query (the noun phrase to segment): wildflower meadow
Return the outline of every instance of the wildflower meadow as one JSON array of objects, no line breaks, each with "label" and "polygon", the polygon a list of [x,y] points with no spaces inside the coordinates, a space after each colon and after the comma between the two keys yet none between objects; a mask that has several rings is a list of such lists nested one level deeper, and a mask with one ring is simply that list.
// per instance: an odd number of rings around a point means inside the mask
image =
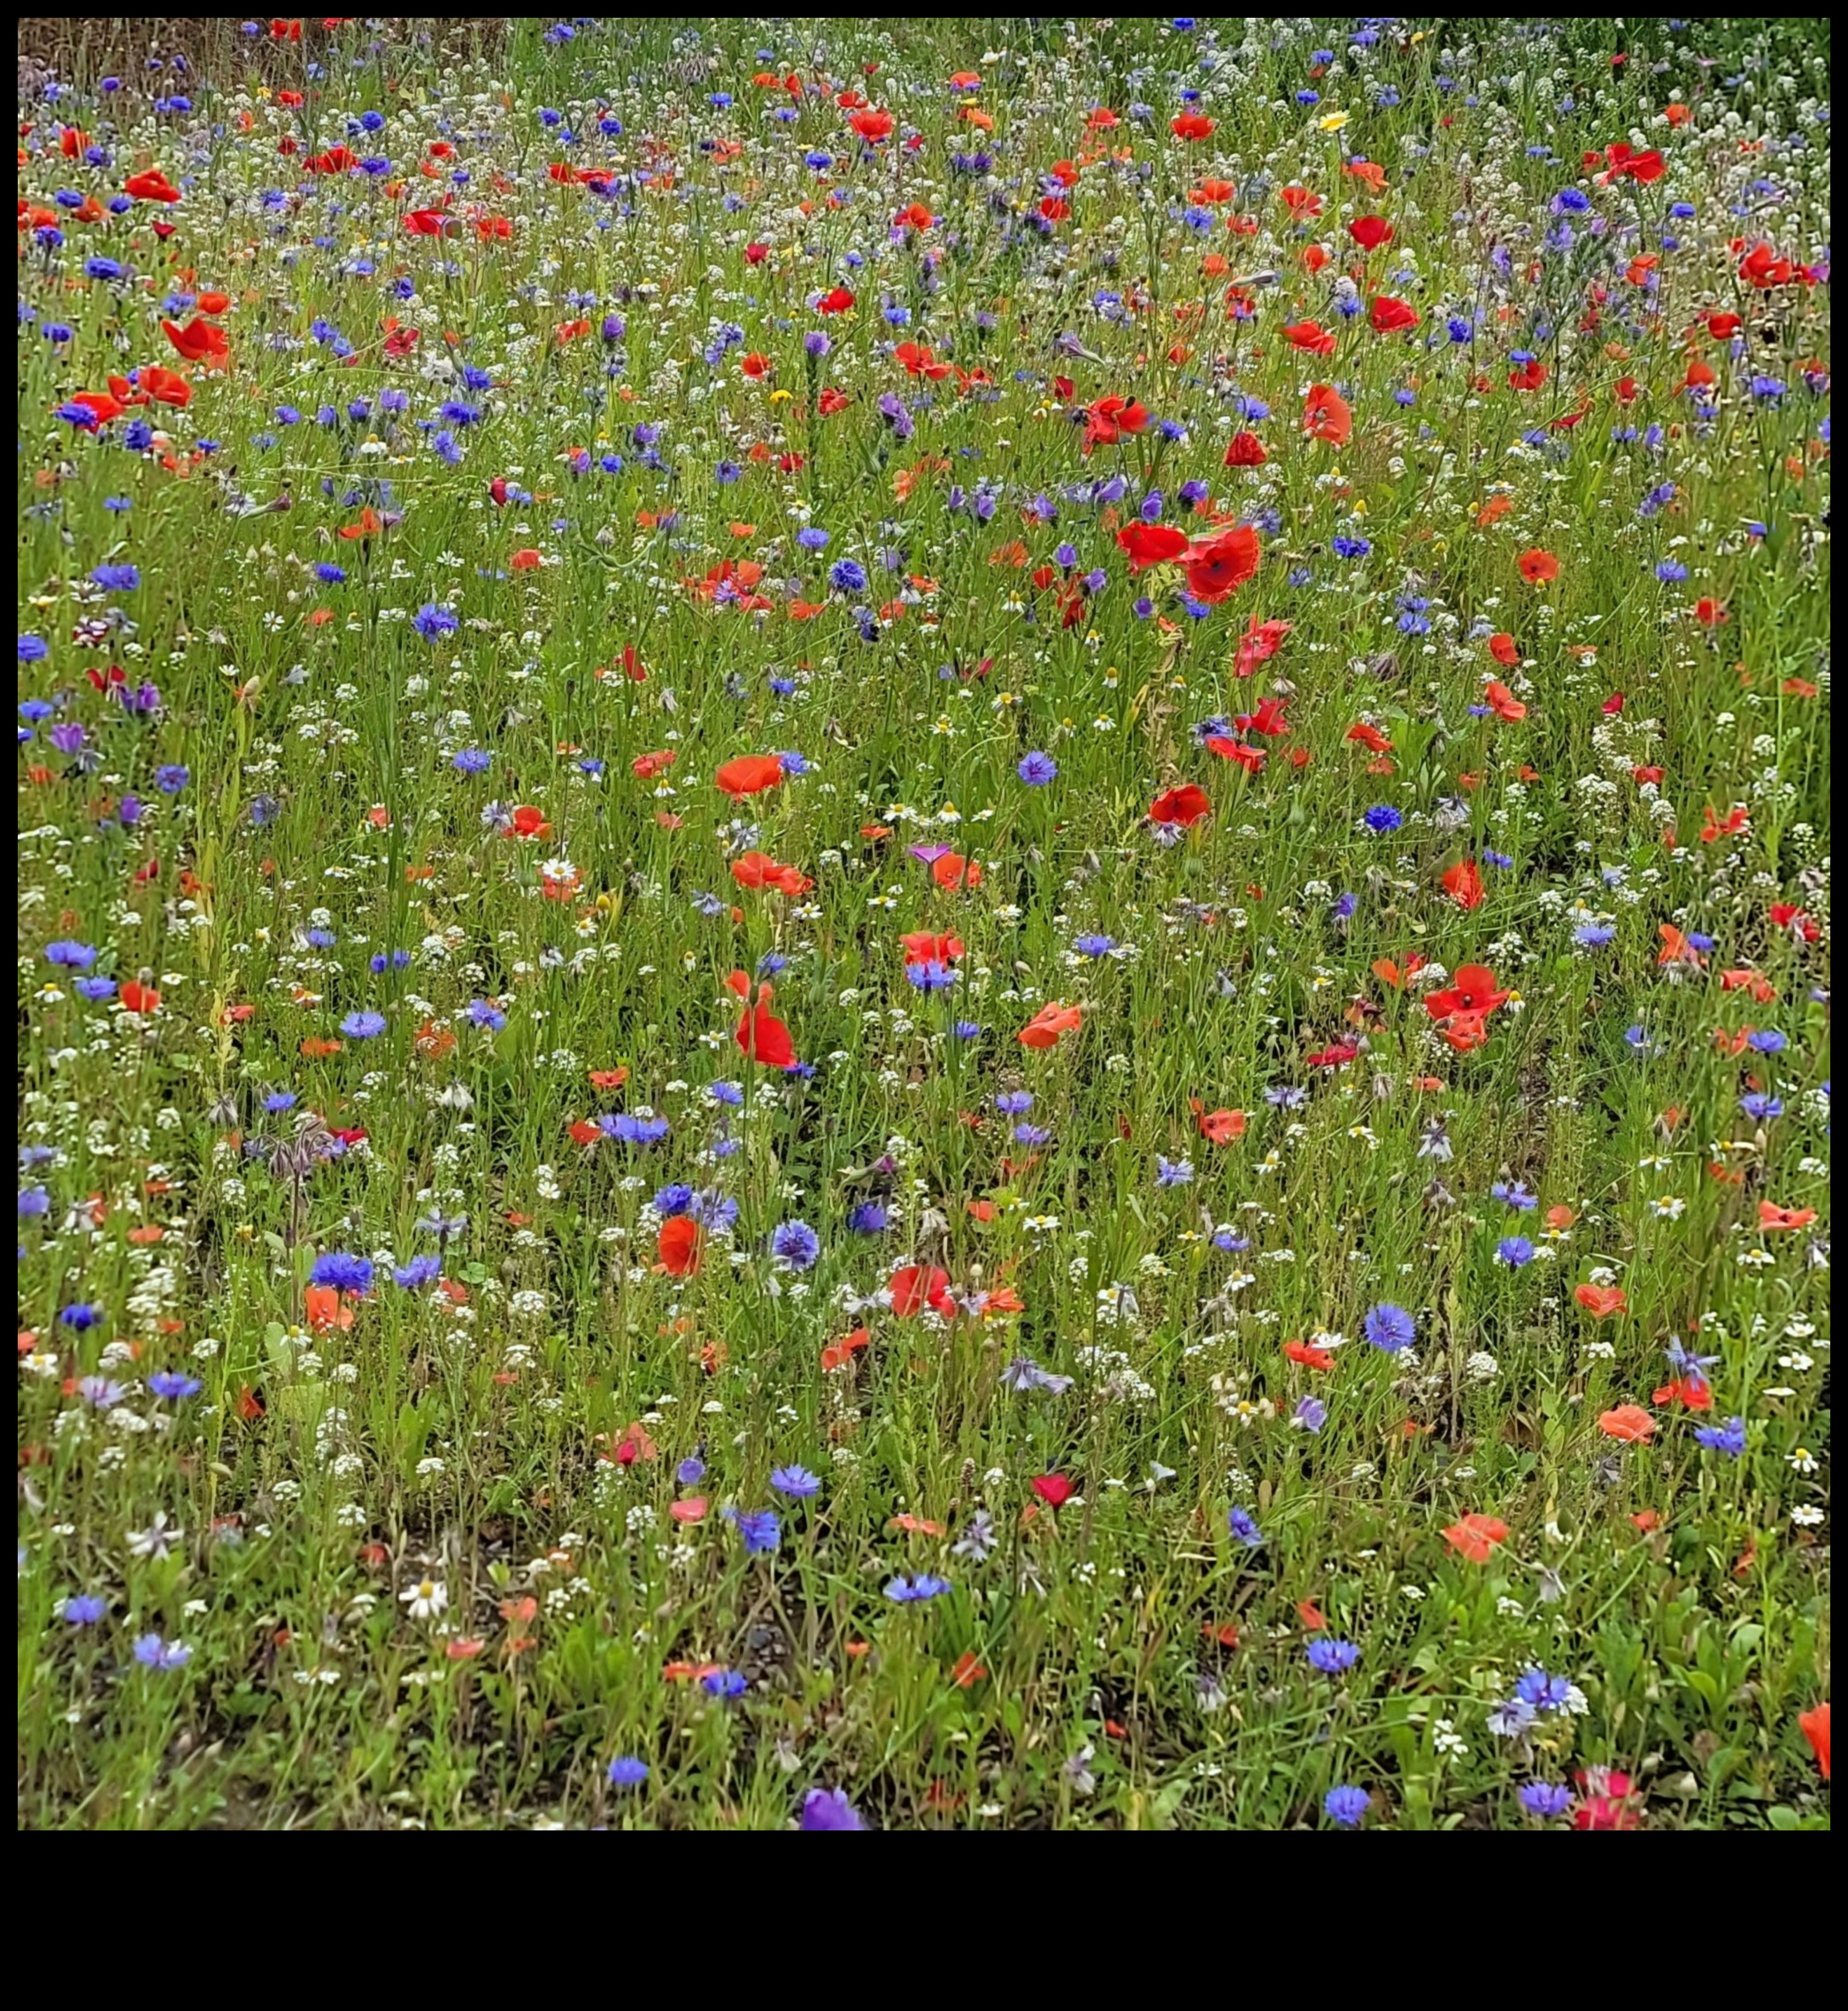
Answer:
[{"label": "wildflower meadow", "polygon": [[19,123],[19,1815],[22,1828],[1816,1830],[1828,1826],[1829,111],[1827,21],[913,19],[409,21],[151,22],[130,53],[80,33],[20,61]]}]

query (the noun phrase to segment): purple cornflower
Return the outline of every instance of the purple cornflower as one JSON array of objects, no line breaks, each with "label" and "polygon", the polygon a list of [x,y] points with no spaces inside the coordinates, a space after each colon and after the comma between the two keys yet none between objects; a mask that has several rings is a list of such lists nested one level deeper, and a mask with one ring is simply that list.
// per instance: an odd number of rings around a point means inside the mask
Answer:
[{"label": "purple cornflower", "polygon": [[798,1830],[864,1830],[867,1826],[841,1789],[812,1789],[805,1795],[798,1823]]}]

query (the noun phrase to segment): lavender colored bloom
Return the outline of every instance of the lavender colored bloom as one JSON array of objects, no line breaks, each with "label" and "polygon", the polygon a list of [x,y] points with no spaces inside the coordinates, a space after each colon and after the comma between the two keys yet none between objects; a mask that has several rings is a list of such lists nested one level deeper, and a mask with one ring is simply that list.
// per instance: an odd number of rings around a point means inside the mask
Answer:
[{"label": "lavender colored bloom", "polygon": [[1228,1526],[1232,1536],[1245,1547],[1255,1548],[1262,1545],[1265,1540],[1255,1520],[1247,1510],[1236,1505],[1228,1513]]},{"label": "lavender colored bloom", "polygon": [[148,1387],[153,1395],[165,1401],[181,1401],[197,1393],[204,1385],[199,1378],[177,1371],[162,1370],[155,1372],[148,1378]]},{"label": "lavender colored bloom", "polygon": [[1567,1813],[1573,1799],[1571,1789],[1562,1784],[1536,1780],[1528,1781],[1519,1790],[1517,1798],[1523,1809],[1531,1815],[1544,1819],[1558,1818]]},{"label": "lavender colored bloom", "polygon": [[1308,1644],[1305,1650],[1306,1659],[1316,1670],[1328,1675],[1339,1675],[1350,1669],[1359,1660],[1360,1650],[1352,1643],[1340,1639],[1319,1637]]},{"label": "lavender colored bloom", "polygon": [[1020,780],[1030,787],[1043,787],[1053,781],[1058,774],[1058,767],[1052,758],[1043,752],[1035,751],[1028,753],[1018,764],[1016,771]]},{"label": "lavender colored bloom", "polygon": [[781,1224],[773,1233],[771,1247],[774,1256],[792,1270],[804,1271],[812,1267],[819,1258],[820,1247],[819,1237],[810,1225],[797,1219]]},{"label": "lavender colored bloom", "polygon": [[868,1827],[841,1789],[812,1789],[805,1795],[797,1827],[800,1831],[840,1830],[864,1830]]},{"label": "lavender colored bloom", "polygon": [[776,1491],[794,1499],[806,1499],[819,1492],[821,1483],[818,1476],[798,1465],[787,1465],[774,1468],[770,1476],[770,1485]]}]

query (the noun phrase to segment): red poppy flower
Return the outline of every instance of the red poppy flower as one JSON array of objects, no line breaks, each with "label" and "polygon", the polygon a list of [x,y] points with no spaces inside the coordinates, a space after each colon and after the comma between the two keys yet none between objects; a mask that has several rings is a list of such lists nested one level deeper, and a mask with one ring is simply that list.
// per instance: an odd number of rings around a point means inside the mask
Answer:
[{"label": "red poppy flower", "polygon": [[1394,234],[1393,227],[1384,220],[1374,216],[1365,216],[1353,220],[1348,227],[1350,235],[1363,250],[1369,252],[1392,241]]},{"label": "red poppy flower", "polygon": [[165,319],[162,327],[169,341],[181,356],[190,362],[226,358],[228,355],[229,343],[223,331],[213,325],[196,316],[184,328]]},{"label": "red poppy flower", "polygon": [[1305,397],[1302,429],[1311,436],[1337,446],[1345,446],[1351,437],[1352,416],[1351,406],[1332,386],[1326,384],[1313,384]]},{"label": "red poppy flower", "polygon": [[1190,826],[1212,813],[1212,805],[1205,790],[1196,784],[1188,783],[1161,793],[1152,801],[1148,813],[1151,821],[1158,824]]},{"label": "red poppy flower", "polygon": [[779,863],[769,855],[754,849],[742,855],[731,867],[732,876],[742,888],[753,890],[776,890],[795,898],[810,890],[814,883],[792,866]]},{"label": "red poppy flower", "polygon": [[950,1282],[948,1272],[934,1266],[906,1265],[895,1272],[889,1283],[893,1314],[900,1318],[912,1318],[928,1308],[943,1312],[950,1304],[946,1294]]},{"label": "red poppy flower", "polygon": [[192,387],[183,376],[158,366],[143,366],[137,373],[138,382],[148,397],[157,402],[181,410],[189,405],[192,395]]},{"label": "red poppy flower", "polygon": [[1558,577],[1560,568],[1559,559],[1550,552],[1539,548],[1534,548],[1521,552],[1517,559],[1517,567],[1524,580],[1530,585],[1547,584]]},{"label": "red poppy flower", "polygon": [[898,939],[905,951],[906,965],[936,962],[947,965],[963,957],[966,947],[961,938],[952,934],[936,934],[921,931],[902,935]]},{"label": "red poppy flower", "polygon": [[1214,538],[1190,548],[1184,563],[1189,589],[1197,599],[1213,605],[1229,597],[1256,574],[1259,561],[1259,541],[1255,528],[1240,524]]},{"label": "red poppy flower", "polygon": [[1583,1797],[1573,1815],[1574,1828],[1578,1830],[1633,1830],[1641,1828],[1643,1817],[1633,1795],[1631,1777],[1620,1772],[1600,1768],[1580,1770],[1575,1777]]},{"label": "red poppy flower", "polygon": [[1508,1525],[1498,1518],[1481,1513],[1471,1513],[1442,1531],[1445,1539],[1467,1560],[1476,1563],[1487,1562],[1493,1550],[1508,1536]]},{"label": "red poppy flower", "polygon": [[1020,1044],[1030,1049],[1043,1051],[1056,1047],[1065,1033],[1079,1030],[1082,1023],[1082,1008],[1055,1003],[1043,1006],[1017,1036]]},{"label": "red poppy flower", "polygon": [[[788,1027],[768,1009],[774,998],[773,989],[767,983],[759,988],[757,1004],[748,1006],[738,1021],[734,1038],[745,1057],[774,1068],[786,1068],[793,1066],[797,1059]],[[735,972],[731,982],[734,989],[740,989],[735,982],[744,975]],[[748,993],[749,979],[745,980],[743,988]]]},{"label": "red poppy flower", "polygon": [[1311,319],[1283,326],[1281,332],[1292,347],[1302,352],[1323,356],[1333,355],[1336,346],[1336,336]]},{"label": "red poppy flower", "polygon": [[1265,447],[1257,435],[1247,431],[1240,431],[1234,435],[1227,449],[1223,465],[1228,467],[1254,467],[1265,465],[1268,458]]},{"label": "red poppy flower", "polygon": [[1064,1505],[1076,1492],[1076,1484],[1066,1476],[1056,1473],[1034,1477],[1029,1483],[1032,1491],[1049,1506],[1056,1509]]},{"label": "red poppy flower", "polygon": [[1216,121],[1202,114],[1191,112],[1179,115],[1170,120],[1171,131],[1179,138],[1190,143],[1209,138],[1216,128]]},{"label": "red poppy flower", "polygon": [[1473,859],[1465,859],[1451,867],[1442,875],[1441,884],[1444,891],[1459,907],[1467,912],[1481,906],[1485,899],[1485,891],[1480,871]]},{"label": "red poppy flower", "polygon": [[181,200],[181,191],[169,181],[161,170],[157,168],[140,172],[129,177],[124,183],[125,193],[135,199],[169,204]]},{"label": "red poppy flower", "polygon": [[1511,993],[1497,990],[1494,974],[1486,967],[1468,963],[1458,968],[1449,986],[1428,994],[1423,1003],[1433,1020],[1443,1020],[1459,1013],[1484,1016],[1506,1002]]},{"label": "red poppy flower", "polygon": [[886,110],[866,110],[853,113],[847,121],[854,132],[868,144],[877,144],[889,137],[895,127],[895,117]]},{"label": "red poppy flower", "polygon": [[1830,1777],[1830,1704],[1827,1701],[1798,1715],[1799,1728],[1811,1747],[1822,1778],[1827,1782]]},{"label": "red poppy flower", "polygon": [[836,286],[820,297],[816,304],[816,312],[825,315],[833,315],[850,311],[855,304],[855,296],[845,287]]},{"label": "red poppy flower", "polygon": [[784,772],[781,762],[776,756],[754,755],[737,758],[721,766],[713,775],[714,784],[722,791],[735,797],[741,797],[758,793],[779,785],[783,779]]},{"label": "red poppy flower", "polygon": [[1416,328],[1420,324],[1420,317],[1409,304],[1393,297],[1376,297],[1371,305],[1369,320],[1374,331],[1380,334],[1390,334]]},{"label": "red poppy flower", "polygon": [[1189,550],[1189,539],[1183,532],[1168,526],[1137,521],[1117,532],[1115,540],[1128,556],[1131,574],[1138,573],[1151,566],[1177,559]]},{"label": "red poppy flower", "polygon": [[1097,400],[1088,408],[1083,443],[1087,454],[1097,444],[1116,444],[1123,436],[1139,435],[1147,426],[1149,414],[1139,402],[1113,394]]},{"label": "red poppy flower", "polygon": [[663,1222],[658,1233],[658,1260],[664,1270],[672,1276],[685,1277],[696,1275],[700,1266],[703,1237],[699,1225],[689,1215],[675,1215]]}]

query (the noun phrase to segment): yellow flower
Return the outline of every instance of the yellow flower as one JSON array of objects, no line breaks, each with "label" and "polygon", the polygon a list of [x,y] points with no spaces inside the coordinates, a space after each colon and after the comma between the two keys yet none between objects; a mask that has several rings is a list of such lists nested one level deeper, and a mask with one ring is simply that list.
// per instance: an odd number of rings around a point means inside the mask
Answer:
[{"label": "yellow flower", "polygon": [[1349,121],[1350,114],[1343,111],[1336,111],[1322,117],[1318,122],[1319,129],[1324,132],[1332,133],[1340,131]]}]

